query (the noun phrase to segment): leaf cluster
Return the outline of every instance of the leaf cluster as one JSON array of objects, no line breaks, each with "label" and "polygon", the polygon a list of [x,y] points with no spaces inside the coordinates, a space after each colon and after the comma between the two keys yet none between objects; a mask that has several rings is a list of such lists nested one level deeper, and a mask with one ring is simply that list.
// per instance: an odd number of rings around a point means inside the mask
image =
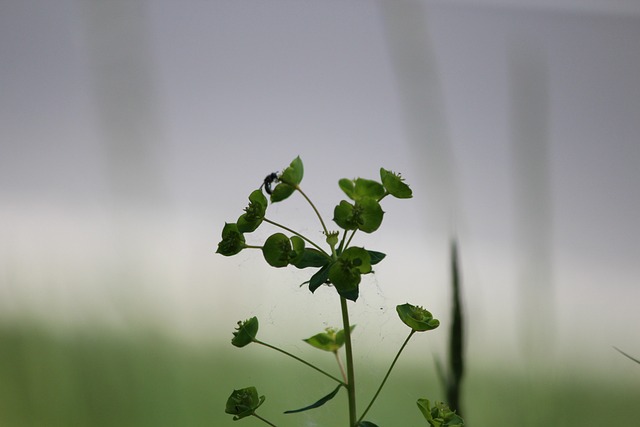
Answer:
[{"label": "leaf cluster", "polygon": [[[300,157],[296,157],[280,174],[272,173],[265,178],[263,185],[249,195],[249,203],[235,223],[226,223],[222,231],[222,237],[216,252],[226,256],[232,256],[247,248],[259,248],[266,262],[272,267],[281,268],[293,266],[299,269],[313,268],[317,269],[304,284],[313,292],[323,285],[332,285],[341,296],[355,302],[359,295],[359,286],[362,276],[374,272],[372,267],[384,259],[384,253],[350,245],[356,230],[369,234],[378,230],[385,215],[380,203],[388,195],[403,199],[412,198],[412,191],[400,175],[382,168],[380,170],[380,181],[361,178],[339,180],[338,184],[349,200],[341,200],[333,210],[333,221],[342,231],[342,239],[339,231],[329,231],[317,210],[300,187],[304,174],[304,166]],[[300,192],[309,202],[320,220],[328,247],[323,247],[297,232],[268,219],[266,215],[269,204],[284,201],[296,191]],[[261,246],[247,244],[245,235],[253,232],[266,221],[290,233],[278,232],[270,235]],[[278,182],[272,190],[272,182]],[[262,193],[264,185],[267,195]]]}]

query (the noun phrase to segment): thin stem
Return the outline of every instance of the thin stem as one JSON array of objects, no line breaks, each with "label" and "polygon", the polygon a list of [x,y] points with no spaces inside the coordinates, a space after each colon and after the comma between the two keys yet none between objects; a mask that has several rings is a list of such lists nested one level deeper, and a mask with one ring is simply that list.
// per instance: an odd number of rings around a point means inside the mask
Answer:
[{"label": "thin stem", "polygon": [[294,234],[298,236],[309,243],[320,251],[330,259],[330,255],[314,242],[305,236],[296,231],[276,222],[268,219],[267,218],[263,218],[263,222],[264,221],[273,225],[281,228]]},{"label": "thin stem", "polygon": [[353,359],[351,336],[351,331],[348,312],[347,302],[345,298],[341,296],[340,298],[344,332],[345,336],[345,346],[347,370],[347,383],[346,387],[348,392],[349,420],[349,427],[356,427],[356,402],[355,375]]},{"label": "thin stem", "polygon": [[388,370],[379,387],[369,404],[361,416],[358,420],[358,422],[362,421],[365,416],[377,398],[386,382],[400,355],[406,346],[410,339],[416,331],[412,330],[409,335],[406,339],[396,355]]},{"label": "thin stem", "polygon": [[347,248],[349,245],[355,234],[357,230],[358,229],[354,229],[351,234],[347,242],[346,243],[345,248],[344,246],[343,250]]},{"label": "thin stem", "polygon": [[296,188],[307,201],[311,206],[316,214],[322,226],[324,232],[327,237],[329,234],[328,230],[319,212],[313,203],[309,198],[302,190],[299,186],[294,187]]},{"label": "thin stem", "polygon": [[339,245],[339,248],[343,251],[345,249],[344,245],[346,240],[347,232],[347,230],[344,230],[343,236]]},{"label": "thin stem", "polygon": [[344,367],[340,358],[338,351],[335,351],[333,352],[336,358],[342,377],[346,384],[347,380],[346,374],[344,368]]},{"label": "thin stem", "polygon": [[267,347],[277,351],[290,357],[298,361],[319,372],[332,379],[342,385],[346,387],[347,385],[345,382],[339,379],[323,370],[308,362],[286,351],[274,346],[256,339],[254,339],[253,342]]},{"label": "thin stem", "polygon": [[277,427],[276,425],[270,422],[264,418],[260,416],[254,412],[252,415],[259,419],[265,423],[273,427]]}]

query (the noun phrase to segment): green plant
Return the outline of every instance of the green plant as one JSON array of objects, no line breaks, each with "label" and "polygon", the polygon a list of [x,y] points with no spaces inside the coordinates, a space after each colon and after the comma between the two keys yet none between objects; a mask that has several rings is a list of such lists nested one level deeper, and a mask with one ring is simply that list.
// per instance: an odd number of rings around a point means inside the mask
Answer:
[{"label": "green plant", "polygon": [[[404,199],[412,198],[412,191],[399,174],[380,168],[380,181],[359,178],[338,180],[339,186],[350,200],[343,200],[335,207],[333,220],[342,231],[330,231],[315,205],[300,186],[304,173],[302,160],[298,157],[280,173],[269,173],[260,187],[249,195],[249,204],[236,222],[225,224],[217,252],[225,256],[232,256],[246,249],[260,250],[269,265],[278,268],[293,266],[300,269],[317,269],[304,284],[313,294],[321,285],[331,286],[336,290],[341,309],[342,329],[330,328],[303,341],[318,349],[333,353],[340,369],[341,377],[337,377],[290,353],[256,338],[260,324],[255,316],[239,323],[232,340],[233,346],[244,347],[252,343],[270,348],[296,360],[321,373],[337,384],[332,391],[308,406],[284,412],[290,414],[318,408],[334,398],[342,388],[346,389],[349,412],[348,427],[377,427],[374,423],[363,420],[378,397],[404,348],[415,333],[433,330],[441,323],[426,309],[408,303],[396,306],[396,311],[402,322],[410,328],[409,334],[393,360],[380,385],[362,413],[356,411],[356,386],[351,334],[354,327],[349,320],[348,300],[355,303],[359,296],[359,286],[363,276],[373,272],[373,267],[385,258],[384,253],[351,244],[357,231],[369,234],[379,229],[384,215],[380,202],[388,196]],[[293,229],[267,218],[266,213],[269,204],[283,201],[295,193],[299,193],[310,205],[322,228],[326,243],[324,247]],[[266,398],[259,395],[255,387],[248,387],[234,391],[228,399],[225,411],[236,420],[253,416],[272,426],[276,426],[255,412]],[[417,404],[431,426],[462,426],[462,419],[442,403],[436,403],[432,410],[427,399],[420,399]],[[262,245],[248,244],[245,236],[253,232],[264,222],[290,233],[277,232],[268,237]],[[344,346],[345,371],[339,352]]]}]

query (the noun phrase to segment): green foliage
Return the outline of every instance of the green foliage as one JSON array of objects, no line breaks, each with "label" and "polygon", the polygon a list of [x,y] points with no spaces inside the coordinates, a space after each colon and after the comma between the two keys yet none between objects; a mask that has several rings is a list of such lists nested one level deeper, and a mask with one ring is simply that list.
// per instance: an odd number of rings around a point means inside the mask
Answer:
[{"label": "green foliage", "polygon": [[419,409],[432,427],[460,427],[464,426],[464,420],[449,408],[448,405],[442,402],[435,402],[433,408],[430,407],[430,401],[427,399],[418,399],[417,404]]},{"label": "green foliage", "polygon": [[254,190],[249,197],[249,206],[245,209],[245,213],[238,218],[237,223],[238,231],[242,233],[250,233],[256,230],[263,220],[267,209],[268,202],[261,190]]},{"label": "green foliage", "polygon": [[300,158],[296,157],[286,169],[282,173],[278,178],[279,182],[274,189],[270,197],[272,203],[283,201],[292,195],[301,182],[304,175],[304,171],[303,164]]},{"label": "green foliage", "polygon": [[234,415],[233,420],[238,420],[253,415],[258,407],[261,406],[265,399],[265,396],[259,396],[256,387],[248,387],[238,390],[234,390],[228,399],[226,404],[225,413]]},{"label": "green foliage", "polygon": [[339,186],[349,198],[355,201],[366,198],[370,198],[376,200],[380,200],[385,194],[385,188],[381,183],[367,179],[359,178],[352,180],[344,178],[339,180]]},{"label": "green foliage", "polygon": [[404,183],[404,179],[399,174],[380,168],[380,174],[382,183],[386,191],[394,197],[403,199],[412,197],[412,191],[407,184]]},{"label": "green foliage", "polygon": [[302,252],[300,257],[295,259],[291,264],[298,268],[302,269],[310,267],[322,267],[332,260],[328,255],[327,255],[313,248],[304,248]]},{"label": "green foliage", "polygon": [[259,323],[257,317],[253,317],[243,322],[238,320],[238,325],[237,329],[233,334],[232,345],[240,348],[245,346],[249,344],[255,340],[259,327]]},{"label": "green foliage", "polygon": [[334,220],[337,225],[345,230],[360,230],[366,233],[371,233],[377,230],[380,226],[382,222],[384,213],[378,201],[374,199],[365,197],[359,199],[353,204],[343,200],[338,204],[334,210]]},{"label": "green foliage", "polygon": [[293,236],[289,238],[282,233],[275,233],[266,240],[262,249],[263,255],[268,264],[278,268],[287,266],[291,263],[292,264],[300,263],[304,255],[304,242],[299,236]]},{"label": "green foliage", "polygon": [[222,239],[218,246],[217,253],[226,256],[230,256],[235,255],[241,251],[245,246],[245,239],[243,235],[239,230],[237,224],[233,223],[226,223],[222,232]]},{"label": "green foliage", "polygon": [[[344,344],[345,337],[344,330],[339,330],[330,327],[325,329],[325,332],[317,334],[309,338],[302,340],[305,342],[318,349],[336,353]],[[352,332],[356,325],[351,325],[350,329]]]},{"label": "green foliage", "polygon": [[[358,419],[356,412],[356,397],[351,336],[352,326],[349,322],[347,301],[357,302],[360,292],[360,285],[364,276],[373,272],[372,266],[379,264],[387,255],[351,244],[354,235],[359,231],[370,234],[379,230],[385,216],[380,202],[388,195],[402,199],[412,198],[412,191],[399,174],[380,168],[381,182],[362,178],[340,179],[337,184],[351,201],[341,200],[333,210],[333,220],[342,231],[330,231],[316,207],[300,186],[304,175],[304,169],[301,157],[297,157],[280,174],[274,173],[267,175],[260,189],[253,191],[249,197],[249,205],[234,224],[226,224],[222,233],[222,240],[218,246],[218,252],[226,256],[234,255],[246,248],[260,249],[266,262],[272,267],[283,268],[291,265],[300,269],[317,268],[306,283],[312,293],[323,285],[333,286],[339,297],[344,328],[340,330],[330,328],[303,341],[314,347],[334,354],[342,375],[342,380],[293,354],[267,343],[257,340],[258,320],[254,317],[244,322],[240,322],[231,344],[237,347],[244,347],[253,342],[277,351],[306,365],[338,383],[334,390],[312,403],[299,409],[284,412],[290,414],[319,408],[334,398],[342,387],[346,387],[349,410],[348,426],[353,427],[377,427],[373,422],[362,420],[377,398],[399,356],[415,332],[436,329],[440,322],[422,307],[406,304],[396,307],[401,321],[413,329],[400,349],[371,401]],[[268,206],[267,198],[262,192],[262,186],[269,196],[271,203],[284,201],[297,191],[306,199],[319,221],[328,246],[324,248],[304,235],[266,217]],[[254,413],[264,400],[264,396],[259,397],[254,386],[234,391],[227,403],[226,412],[234,415],[234,420],[254,416],[270,426],[276,425]],[[243,233],[251,233],[264,223],[268,223],[289,233],[277,232],[269,236],[262,245],[250,245],[246,243]],[[346,362],[346,373],[341,362],[339,351],[344,348]],[[431,418],[438,419],[439,412]],[[270,187],[276,181],[275,189]]]},{"label": "green foliage", "polygon": [[[380,262],[385,258],[385,253],[349,246],[350,240],[346,241],[346,233],[339,246],[339,232],[327,230],[319,213],[300,187],[304,174],[304,167],[301,158],[297,156],[281,174],[269,175],[265,181],[271,182],[272,176],[278,183],[274,189],[266,189],[272,203],[283,201],[298,191],[308,200],[321,222],[329,248],[325,250],[304,236],[296,232],[290,237],[281,232],[271,234],[261,246],[247,245],[244,234],[253,232],[266,221],[291,233],[292,230],[266,218],[268,201],[261,188],[251,192],[249,196],[249,204],[235,223],[226,223],[222,233],[222,239],[218,245],[217,253],[227,256],[235,255],[245,248],[260,248],[267,263],[272,267],[283,268],[291,265],[300,269],[318,268],[307,283],[311,292],[323,285],[333,285],[340,296],[356,302],[359,295],[359,286],[362,276],[373,272],[371,266]],[[373,180],[361,178],[339,180],[339,186],[354,203],[343,200],[334,208],[334,221],[342,230],[352,232],[361,231],[369,234],[379,229],[385,215],[379,202],[388,194],[406,198],[407,194],[411,195],[411,190],[398,176],[381,168],[382,183]],[[307,247],[307,242],[314,247]]]},{"label": "green foliage", "polygon": [[331,283],[333,283],[336,289],[341,296],[352,301],[356,301],[358,297],[358,286],[361,280],[361,275],[372,272],[371,265],[370,256],[368,252],[362,248],[354,247],[350,247],[340,254],[338,258],[329,270],[328,278]]},{"label": "green foliage", "polygon": [[433,318],[432,314],[430,312],[419,306],[414,306],[408,303],[396,306],[396,310],[401,320],[414,331],[419,332],[432,330],[438,327],[440,323],[439,320]]},{"label": "green foliage", "polygon": [[283,413],[289,414],[302,412],[322,406],[329,401],[334,398],[342,386],[343,385],[338,385],[333,391],[326,395],[310,405],[304,407],[299,409],[293,410],[288,410]]}]

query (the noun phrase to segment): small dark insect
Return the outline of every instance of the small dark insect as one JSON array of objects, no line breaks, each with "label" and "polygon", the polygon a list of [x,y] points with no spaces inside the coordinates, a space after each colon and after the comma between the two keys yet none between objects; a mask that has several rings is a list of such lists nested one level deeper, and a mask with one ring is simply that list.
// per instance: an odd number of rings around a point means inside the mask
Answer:
[{"label": "small dark insect", "polygon": [[264,185],[266,193],[270,195],[272,194],[272,187],[271,187],[273,183],[278,181],[278,177],[277,173],[273,172],[265,177],[263,183],[260,188],[262,188],[262,185]]}]

